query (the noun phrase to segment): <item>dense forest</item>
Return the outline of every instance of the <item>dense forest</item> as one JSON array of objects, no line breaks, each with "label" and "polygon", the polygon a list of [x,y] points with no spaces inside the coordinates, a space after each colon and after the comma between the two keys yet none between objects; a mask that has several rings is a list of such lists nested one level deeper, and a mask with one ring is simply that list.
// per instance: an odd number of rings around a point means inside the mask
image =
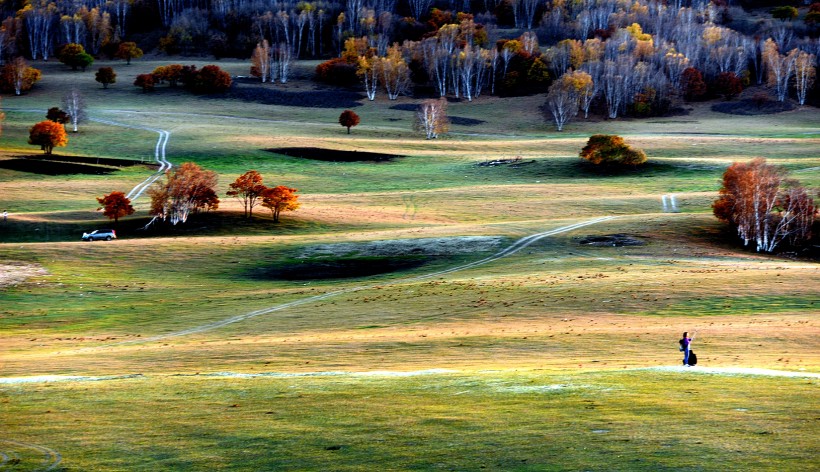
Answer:
[{"label": "dense forest", "polygon": [[771,100],[811,103],[815,100],[814,78],[819,47],[820,3],[787,5],[783,2],[714,0],[352,0],[338,1],[186,0],[29,0],[2,2],[3,21],[0,30],[0,61],[17,64],[6,76],[27,70],[18,59],[51,60],[69,47],[93,57],[115,57],[122,42],[135,43],[145,51],[171,55],[252,58],[251,74],[265,81],[287,82],[292,62],[302,59],[329,59],[317,68],[317,79],[340,85],[363,84],[372,100],[380,89],[392,99],[412,91],[471,100],[481,94],[516,95],[545,92],[555,83],[552,100],[559,107],[568,92],[587,114],[594,103],[610,119],[624,114],[651,115],[667,112],[672,95],[694,100],[718,97],[732,98],[749,85],[767,85]]}]

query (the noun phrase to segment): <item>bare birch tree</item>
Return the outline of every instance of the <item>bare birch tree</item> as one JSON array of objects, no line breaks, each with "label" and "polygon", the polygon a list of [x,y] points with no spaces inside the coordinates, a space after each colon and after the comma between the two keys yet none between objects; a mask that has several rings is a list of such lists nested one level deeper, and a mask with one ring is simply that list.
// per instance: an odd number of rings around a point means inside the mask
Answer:
[{"label": "bare birch tree", "polygon": [[77,133],[79,124],[85,121],[86,117],[86,106],[84,98],[78,89],[73,88],[64,95],[62,101],[64,111],[69,115],[72,126],[72,131]]},{"label": "bare birch tree", "polygon": [[421,104],[417,113],[414,129],[418,131],[423,131],[426,135],[426,139],[433,139],[437,138],[439,134],[446,132],[449,126],[449,121],[446,113],[447,103],[446,99],[442,97],[437,100],[426,100]]},{"label": "bare birch tree", "polygon": [[817,57],[804,51],[800,51],[795,58],[795,87],[799,104],[804,106],[808,90],[813,86],[816,74],[816,68],[814,65]]}]

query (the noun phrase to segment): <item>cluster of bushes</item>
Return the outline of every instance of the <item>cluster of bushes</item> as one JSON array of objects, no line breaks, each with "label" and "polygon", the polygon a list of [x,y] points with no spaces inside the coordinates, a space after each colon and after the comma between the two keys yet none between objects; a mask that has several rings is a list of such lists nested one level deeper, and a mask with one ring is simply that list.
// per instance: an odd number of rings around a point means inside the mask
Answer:
[{"label": "cluster of bushes", "polygon": [[230,74],[215,65],[208,65],[199,70],[195,65],[186,66],[179,64],[164,65],[156,68],[150,74],[141,74],[137,76],[134,85],[140,87],[146,92],[153,90],[156,85],[166,83],[171,87],[176,87],[180,85],[196,93],[221,93],[230,88],[232,81]]}]

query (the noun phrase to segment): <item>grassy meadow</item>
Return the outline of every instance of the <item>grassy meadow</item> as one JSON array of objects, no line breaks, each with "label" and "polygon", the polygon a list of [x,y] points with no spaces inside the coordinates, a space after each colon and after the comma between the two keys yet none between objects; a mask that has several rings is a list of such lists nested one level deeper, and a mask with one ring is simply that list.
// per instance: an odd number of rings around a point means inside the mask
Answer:
[{"label": "grassy meadow", "polygon": [[[754,254],[733,243],[710,212],[724,168],[735,161],[764,156],[807,186],[820,187],[820,113],[813,107],[764,116],[732,116],[711,111],[708,104],[690,105],[684,115],[643,120],[575,120],[560,134],[541,115],[542,96],[449,103],[450,132],[431,142],[412,130],[414,98],[368,101],[356,91],[338,91],[307,81],[315,62],[301,65],[292,84],[261,84],[243,80],[226,96],[204,98],[162,86],[148,94],[131,85],[135,76],[174,61],[149,58],[131,64],[99,62],[86,72],[70,72],[58,63],[39,63],[44,79],[25,97],[2,96],[5,119],[0,144],[0,209],[11,213],[0,234],[0,470],[652,470],[820,470],[817,407],[820,383],[820,265],[810,260]],[[151,162],[160,129],[170,133],[166,158],[176,165],[190,160],[219,173],[220,209],[175,228],[147,224],[148,197],[135,200],[136,214],[119,222],[116,242],[81,243],[81,232],[112,225],[97,210],[95,198],[116,189],[126,193],[153,173],[149,165],[118,167],[91,164],[71,174],[26,143],[29,130],[71,85],[85,94],[90,118],[55,157],[113,158]],[[223,196],[230,182],[250,168],[263,174],[266,184],[298,187],[302,207],[274,224],[264,208],[256,207],[253,220],[242,219],[240,203]],[[580,163],[577,154],[590,134],[619,134],[648,153],[646,167],[607,174]],[[387,162],[337,162],[290,157],[271,149],[303,147],[401,155]],[[699,366],[683,370],[676,342],[683,331],[695,332]],[[626,235],[636,246],[586,246],[584,238]],[[102,65],[114,66],[119,80],[106,91],[92,77]],[[350,135],[336,121],[346,107],[362,117]],[[248,63],[239,61],[194,62],[199,66],[214,62],[235,75],[247,75]],[[554,231],[503,258],[498,254],[526,236]],[[674,195],[676,212],[663,206]]]}]

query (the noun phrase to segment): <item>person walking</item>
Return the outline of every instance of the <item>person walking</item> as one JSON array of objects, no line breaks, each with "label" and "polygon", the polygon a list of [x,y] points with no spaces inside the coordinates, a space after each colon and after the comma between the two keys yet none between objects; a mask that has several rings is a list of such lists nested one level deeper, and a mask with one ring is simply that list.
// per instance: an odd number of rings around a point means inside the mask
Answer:
[{"label": "person walking", "polygon": [[692,338],[688,338],[688,332],[684,332],[680,341],[679,340],[680,345],[680,349],[684,354],[683,364],[686,366],[689,366],[689,359],[690,355],[691,343],[694,338],[694,333]]}]

